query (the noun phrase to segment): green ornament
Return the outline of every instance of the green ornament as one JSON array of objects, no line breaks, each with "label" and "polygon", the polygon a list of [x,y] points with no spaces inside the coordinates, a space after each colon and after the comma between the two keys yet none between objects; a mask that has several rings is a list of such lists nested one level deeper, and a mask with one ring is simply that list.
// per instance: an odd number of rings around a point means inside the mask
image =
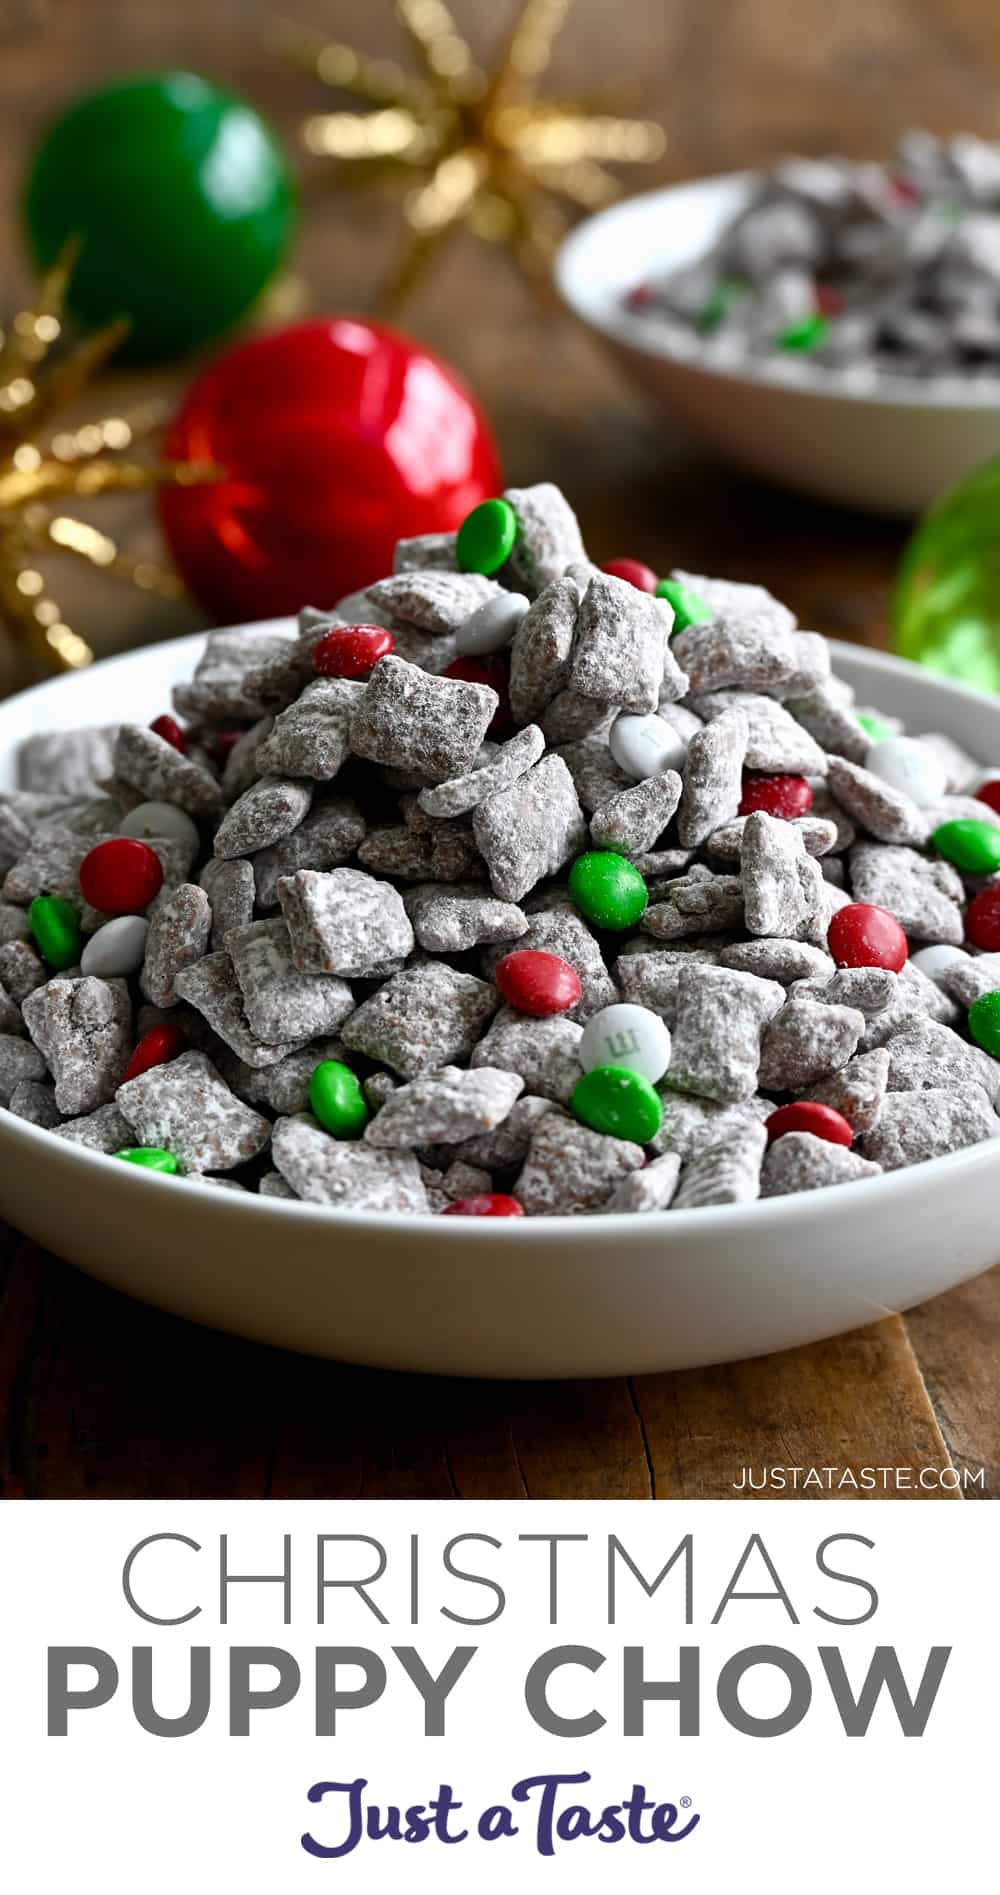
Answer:
[{"label": "green ornament", "polygon": [[1000,991],[991,991],[979,997],[973,1004],[968,1013],[968,1024],[971,1037],[992,1057],[1000,1057]]},{"label": "green ornament", "polygon": [[828,337],[831,325],[829,319],[820,312],[816,312],[786,328],[778,338],[779,346],[786,351],[797,352],[809,352],[819,347]]},{"label": "green ornament", "polygon": [[250,106],[197,76],[178,71],[128,79],[82,96],[46,133],[31,164],[24,195],[24,221],[29,244],[39,268],[49,269],[73,239],[82,244],[67,294],[70,311],[86,329],[123,317],[131,323],[125,350],[136,358],[163,358],[180,354],[228,330],[245,314],[283,261],[293,224],[293,189],[285,159],[270,129]]},{"label": "green ornament", "polygon": [[123,1149],[114,1154],[118,1158],[147,1169],[166,1174],[176,1174],[179,1170],[178,1160],[169,1152],[160,1148],[151,1148],[137,1147]]},{"label": "green ornament", "polygon": [[346,1064],[335,1060],[325,1060],[316,1065],[310,1081],[309,1098],[311,1108],[318,1122],[336,1138],[348,1140],[360,1137],[371,1115],[357,1076]]},{"label": "green ornament", "polygon": [[881,742],[889,738],[893,733],[878,718],[867,714],[856,713],[856,721],[869,737],[873,743]]},{"label": "green ornament", "polygon": [[604,1066],[592,1069],[576,1082],[571,1098],[571,1108],[576,1118],[595,1131],[645,1145],[656,1135],[662,1125],[663,1111],[662,1102],[653,1085],[640,1073],[624,1067]]},{"label": "green ornament", "polygon": [[674,612],[673,633],[679,633],[692,625],[711,621],[714,615],[710,608],[692,591],[676,581],[666,578],[658,582],[655,596],[667,600]]},{"label": "green ornament", "polygon": [[980,467],[931,508],[907,544],[897,578],[893,604],[895,646],[900,655],[987,692],[1000,692],[1000,461],[999,457]]},{"label": "green ornament", "polygon": [[51,896],[38,896],[30,903],[28,911],[29,925],[42,958],[53,968],[61,972],[79,963],[83,947],[82,929],[76,909],[68,900]]},{"label": "green ornament", "polygon": [[571,869],[568,883],[570,896],[581,913],[597,927],[613,931],[626,931],[639,920],[648,903],[648,893],[642,877],[634,865],[621,855],[610,851],[590,851],[576,859]]},{"label": "green ornament", "polygon": [[456,549],[457,563],[460,571],[492,575],[504,565],[512,552],[517,538],[517,515],[509,502],[500,497],[482,502],[468,514],[458,531]]},{"label": "green ornament", "polygon": [[961,871],[971,875],[993,874],[1000,866],[1000,829],[986,822],[972,819],[960,819],[946,822],[933,831],[932,841],[939,854]]}]

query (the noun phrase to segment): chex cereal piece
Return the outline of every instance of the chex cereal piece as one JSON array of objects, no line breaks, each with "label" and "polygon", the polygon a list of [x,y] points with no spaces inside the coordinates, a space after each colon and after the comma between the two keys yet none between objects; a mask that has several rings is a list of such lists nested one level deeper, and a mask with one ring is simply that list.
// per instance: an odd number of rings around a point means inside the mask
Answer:
[{"label": "chex cereal piece", "polygon": [[731,821],[737,816],[742,794],[742,774],[748,736],[747,720],[740,709],[731,709],[692,737],[688,750],[684,778],[684,788],[677,816],[677,834],[682,847],[698,848],[714,830]]},{"label": "chex cereal piece", "polygon": [[129,1146],[133,1139],[133,1128],[113,1101],[85,1115],[65,1121],[55,1129],[58,1136],[68,1141],[105,1154],[112,1154]]},{"label": "chex cereal piece", "polygon": [[643,932],[665,940],[674,940],[683,936],[725,931],[741,925],[743,920],[743,889],[740,877],[715,874],[695,863],[685,875],[669,882],[656,892],[662,898],[654,901],[641,918],[640,927]]},{"label": "chex cereal piece", "polygon": [[351,712],[364,694],[365,684],[355,680],[318,678],[307,684],[295,701],[277,716],[270,734],[261,744],[256,754],[257,771],[279,776],[329,781],[337,775],[350,752],[349,728]]},{"label": "chex cereal piece", "polygon": [[528,725],[498,749],[486,764],[472,769],[461,776],[422,790],[418,799],[421,810],[437,818],[454,818],[473,810],[489,796],[508,788],[527,772],[541,757],[545,748],[545,739],[537,725]]},{"label": "chex cereal piece", "polygon": [[456,1160],[483,1167],[491,1173],[511,1170],[522,1163],[526,1156],[537,1120],[545,1112],[558,1109],[552,1102],[537,1095],[522,1095],[504,1120],[492,1130],[467,1139],[454,1148]]},{"label": "chex cereal piece", "polygon": [[[966,955],[945,968],[939,978],[946,995],[967,1009],[984,993],[1000,990],[1000,952],[987,952],[977,955]],[[7,977],[4,955],[15,950],[0,949],[0,976],[16,999],[20,998],[15,981]]]},{"label": "chex cereal piece", "polygon": [[887,1091],[890,1057],[887,1048],[882,1047],[855,1054],[840,1070],[815,1086],[807,1089],[806,1096],[841,1113],[858,1137],[866,1133],[877,1123]]},{"label": "chex cereal piece", "polygon": [[646,779],[618,792],[593,813],[591,820],[591,835],[596,848],[615,850],[634,858],[650,852],[677,810],[683,786],[682,779],[675,770],[669,769]]},{"label": "chex cereal piece", "polygon": [[868,1017],[879,1014],[895,1002],[898,992],[898,978],[892,971],[877,966],[842,967],[830,974],[797,983],[792,998],[799,1000],[815,998],[823,1002],[856,1008]]},{"label": "chex cereal piece", "polygon": [[227,936],[231,929],[248,925],[252,918],[254,901],[254,868],[247,859],[238,858],[225,862],[215,859],[208,862],[201,872],[200,884],[208,896],[212,914],[211,946],[215,952],[225,947]]},{"label": "chex cereal piece", "polygon": [[313,782],[306,780],[264,775],[248,789],[228,811],[217,829],[214,842],[215,855],[222,859],[246,856],[278,843],[299,827],[309,812],[314,792]]},{"label": "chex cereal piece", "polygon": [[272,1065],[295,1049],[295,1041],[265,1043],[252,1030],[246,1015],[242,995],[228,950],[209,954],[175,976],[175,993],[201,1014],[221,1040],[252,1068]]},{"label": "chex cereal piece", "polygon": [[560,748],[573,742],[589,738],[604,740],[611,723],[617,713],[614,706],[591,698],[570,687],[560,692],[539,715],[538,722],[549,748]]},{"label": "chex cereal piece", "polygon": [[509,694],[512,712],[516,721],[523,725],[533,722],[568,685],[571,655],[580,603],[579,591],[572,581],[561,579],[542,590],[516,630],[510,648]]},{"label": "chex cereal piece", "polygon": [[806,1132],[788,1132],[772,1143],[765,1157],[761,1175],[761,1197],[766,1198],[808,1191],[826,1186],[851,1182],[864,1177],[878,1175],[882,1168],[880,1164],[866,1159],[853,1150]]},{"label": "chex cereal piece", "polygon": [[773,1108],[770,1102],[758,1096],[745,1103],[727,1104],[671,1090],[662,1080],[657,1087],[663,1109],[663,1120],[660,1130],[648,1145],[654,1155],[673,1150],[686,1161],[719,1144],[749,1125],[764,1125]]},{"label": "chex cereal piece", "polygon": [[257,1156],[265,1148],[271,1133],[271,1123],[235,1097],[210,1060],[200,1052],[191,1052],[153,1068],[117,1088],[116,1105],[133,1130],[134,1142],[171,1151],[183,1172],[227,1171]]},{"label": "chex cereal piece", "polygon": [[221,804],[221,793],[216,777],[191,757],[184,755],[157,733],[144,726],[123,723],[118,733],[113,754],[113,777],[139,794],[141,800],[160,801],[177,805],[195,818],[215,816]]},{"label": "chex cereal piece", "polygon": [[673,1210],[687,1210],[719,1205],[753,1202],[759,1197],[761,1168],[768,1138],[762,1122],[748,1119],[729,1129],[727,1136],[718,1144],[711,1143],[698,1150],[687,1160],[672,1205]]},{"label": "chex cereal piece", "polygon": [[40,1082],[46,1079],[46,1063],[42,1050],[21,1036],[0,1032],[0,1103],[7,1105],[16,1086],[25,1080]]},{"label": "chex cereal piece", "polygon": [[258,1195],[263,1197],[274,1198],[291,1201],[300,1201],[298,1195],[277,1171],[271,1171],[263,1174],[260,1178],[258,1185]]},{"label": "chex cereal piece", "polygon": [[856,827],[842,807],[833,798],[825,781],[813,777],[810,782],[813,794],[813,801],[809,820],[833,825],[836,832],[835,838],[830,845],[829,853],[833,855],[843,854],[855,841],[857,836]]},{"label": "chex cereal piece", "polygon": [[[685,960],[668,950],[653,950],[639,953],[622,953],[615,965],[615,977],[624,1000],[645,1007],[657,1014],[672,1028],[676,1021],[678,980]],[[717,955],[699,956],[709,964],[717,964]]]},{"label": "chex cereal piece", "polygon": [[295,830],[279,842],[255,852],[250,861],[257,902],[265,908],[278,906],[278,881],[303,869],[324,871],[345,865],[360,847],[365,837],[365,822],[353,798],[335,795],[313,804],[309,814]]},{"label": "chex cereal piece", "polygon": [[258,762],[259,755],[274,727],[274,718],[267,713],[239,736],[226,755],[221,777],[221,790],[223,801],[228,804],[237,800],[250,786],[260,773]]},{"label": "chex cereal piece", "polygon": [[631,1172],[615,1188],[605,1207],[608,1213],[622,1212],[646,1213],[668,1209],[677,1189],[681,1160],[676,1154],[668,1152],[649,1163],[643,1170]]},{"label": "chex cereal piece", "polygon": [[51,894],[72,901],[79,908],[83,905],[79,884],[79,865],[97,841],[111,840],[109,834],[94,839],[58,826],[36,833],[22,857],[8,870],[2,887],[5,901],[27,905],[38,895]]},{"label": "chex cereal piece", "polygon": [[370,760],[413,771],[425,783],[443,782],[470,769],[498,705],[498,696],[490,687],[430,675],[398,658],[389,656],[377,662],[350,719],[350,743],[355,754]]},{"label": "chex cereal piece", "polygon": [[395,1091],[366,1129],[366,1141],[377,1146],[408,1148],[435,1143],[454,1144],[491,1131],[506,1118],[525,1085],[519,1074],[486,1065],[470,1071],[450,1065],[423,1073]]},{"label": "chex cereal piece", "polygon": [[591,1212],[606,1208],[608,1199],[619,1183],[631,1172],[639,1171],[645,1162],[642,1146],[596,1132],[554,1110],[537,1121],[526,1160],[514,1186],[514,1195],[530,1215],[549,1216]]},{"label": "chex cereal piece", "polygon": [[21,790],[70,795],[89,794],[110,773],[113,747],[118,727],[34,733],[21,743],[17,753],[17,784]]},{"label": "chex cereal piece", "polygon": [[695,1093],[727,1104],[750,1100],[756,1090],[763,1029],[785,1003],[784,989],[777,983],[732,970],[690,962],[682,968],[678,984],[678,1004],[667,1083],[673,1089]]},{"label": "chex cereal piece", "polygon": [[404,904],[420,946],[430,953],[461,953],[475,946],[488,943],[503,943],[506,947],[528,931],[528,919],[520,908],[490,896],[475,884],[452,884],[428,882],[404,894]]},{"label": "chex cereal piece", "polygon": [[345,1060],[345,1050],[341,1041],[335,1037],[314,1040],[266,1068],[250,1068],[226,1046],[219,1046],[216,1064],[227,1084],[245,1102],[267,1108],[281,1115],[307,1110],[311,1077],[317,1064],[328,1059]]},{"label": "chex cereal piece", "polygon": [[503,597],[503,589],[496,581],[477,573],[421,568],[403,572],[379,581],[368,588],[368,598],[374,609],[373,623],[383,623],[385,613],[393,620],[401,620],[427,633],[437,635],[457,632],[473,612],[490,600]]},{"label": "chex cereal piece", "polygon": [[775,624],[768,613],[734,615],[726,612],[708,623],[696,624],[679,633],[672,641],[672,655],[688,677],[691,695],[696,697],[722,689],[789,696],[800,685],[802,658],[796,633]]},{"label": "chex cereal piece", "polygon": [[7,1107],[12,1115],[50,1130],[56,1129],[61,1121],[52,1086],[36,1080],[24,1079],[17,1083],[10,1096]]},{"label": "chex cereal piece", "polygon": [[687,680],[667,648],[673,613],[668,605],[622,580],[601,573],[592,580],[579,609],[570,673],[570,685],[584,697],[635,712],[655,711],[666,678],[670,687],[666,694],[678,699],[686,694]]},{"label": "chex cereal piece", "polygon": [[15,939],[0,945],[0,980],[7,995],[18,1005],[34,990],[45,983],[50,976],[49,971],[29,941]]},{"label": "chex cereal piece", "polygon": [[719,959],[721,965],[779,982],[786,987],[801,980],[824,982],[830,979],[835,972],[832,958],[822,949],[802,941],[772,936],[732,944],[720,950]]},{"label": "chex cereal piece", "polygon": [[871,739],[849,706],[844,704],[832,680],[821,681],[802,693],[788,696],[785,701],[790,714],[813,736],[824,751],[860,764],[870,748]]},{"label": "chex cereal piece", "polygon": [[321,1034],[331,1035],[354,1008],[354,997],[347,983],[326,973],[303,973],[295,967],[287,923],[278,919],[257,922],[230,935],[228,945],[251,1031],[265,1042],[303,1042]]},{"label": "chex cereal piece", "polygon": [[393,570],[397,573],[418,571],[429,567],[441,570],[454,570],[456,563],[456,531],[430,533],[401,539],[395,545]]},{"label": "chex cereal piece", "polygon": [[471,1055],[471,1066],[495,1067],[521,1074],[526,1091],[566,1105],[583,1070],[578,1059],[584,1029],[564,1016],[531,1017],[504,1006]]},{"label": "chex cereal piece", "polygon": [[931,831],[947,822],[958,820],[972,820],[985,823],[992,827],[1000,827],[1000,814],[974,796],[952,795],[943,798],[936,805],[929,805],[925,811]]},{"label": "chex cereal piece", "polygon": [[965,749],[946,733],[922,733],[921,741],[938,757],[946,772],[948,794],[973,794],[973,787],[981,777],[981,766]]},{"label": "chex cereal piece", "polygon": [[414,944],[414,933],[399,893],[393,886],[355,869],[341,868],[326,872],[302,870],[278,882],[278,895],[289,930],[294,964],[301,974],[337,974],[346,979],[375,974],[387,963],[406,958]]},{"label": "chex cereal piece", "polygon": [[489,1170],[469,1164],[460,1160],[454,1160],[442,1174],[442,1188],[449,1201],[455,1202],[471,1196],[491,1193],[493,1186],[492,1176]]},{"label": "chex cereal piece", "polygon": [[[87,1113],[113,1099],[132,1050],[132,1008],[126,980],[89,977],[74,979],[57,977],[25,999],[23,1013],[28,1030],[55,1081],[55,1100],[61,1113],[74,1116]],[[41,1077],[36,1071],[18,1076]]]},{"label": "chex cereal piece", "polygon": [[182,884],[167,893],[161,892],[148,911],[150,925],[146,940],[144,963],[140,979],[141,991],[152,1004],[159,1007],[171,1007],[176,1001],[175,980],[178,973],[200,960],[208,952],[212,923],[212,910],[208,896],[202,888],[192,884]]},{"label": "chex cereal piece", "polygon": [[272,1153],[276,1167],[300,1199],[355,1211],[426,1213],[430,1208],[417,1161],[411,1153],[376,1150],[366,1142],[336,1140],[323,1131],[308,1114],[278,1119],[273,1129]]},{"label": "chex cereal piece", "polygon": [[30,927],[24,908],[10,902],[0,901],[0,943],[6,944],[12,941],[27,941],[30,933]]},{"label": "chex cereal piece", "polygon": [[30,844],[32,836],[38,829],[53,826],[71,829],[74,825],[67,818],[74,805],[64,797],[14,791],[0,794],[0,871],[5,872],[19,860]]},{"label": "chex cereal piece", "polygon": [[771,697],[742,691],[722,690],[692,699],[692,708],[703,720],[711,721],[730,708],[741,709],[747,720],[749,734],[744,765],[749,770],[778,774],[825,775],[828,758],[817,742],[780,702]]},{"label": "chex cereal piece", "polygon": [[744,894],[745,927],[754,936],[794,937],[816,910],[816,866],[806,855],[801,835],[791,824],[759,810],[746,817],[740,857],[740,873]]},{"label": "chex cereal piece", "polygon": [[897,845],[919,845],[927,841],[930,831],[927,813],[902,792],[893,788],[879,776],[844,758],[830,756],[827,779],[831,793],[861,828],[885,843]]},{"label": "chex cereal piece", "polygon": [[505,790],[491,796],[473,811],[473,831],[476,843],[487,864],[494,892],[504,901],[517,902],[546,876],[552,875],[586,847],[586,825],[568,769],[561,758],[551,753]]},{"label": "chex cereal piece", "polygon": [[24,1031],[20,1008],[4,986],[0,982],[0,1033],[20,1036]]},{"label": "chex cereal piece", "polygon": [[357,848],[358,860],[370,871],[398,879],[422,883],[428,880],[447,882],[478,875],[485,877],[485,870],[470,826],[459,820],[434,822],[421,830],[408,823],[372,827]]},{"label": "chex cereal piece", "polygon": [[1000,1064],[982,1049],[965,1041],[949,1027],[924,1016],[914,1020],[906,1030],[893,1037],[887,1044],[890,1061],[888,1087],[890,1093],[979,1084],[992,1100],[1000,1089]]},{"label": "chex cereal piece", "polygon": [[693,860],[693,851],[676,848],[650,851],[631,857],[633,864],[644,877],[655,878],[666,881],[681,874]]},{"label": "chex cereal piece", "polygon": [[798,1090],[824,1079],[845,1065],[855,1051],[865,1031],[865,1017],[858,1009],[811,1000],[803,1001],[791,998],[768,1024],[762,1040],[758,1082],[764,1090],[787,1091]]},{"label": "chex cereal piece", "polygon": [[[340,1033],[345,1045],[409,1079],[420,1072],[469,1057],[486,1024],[500,1005],[495,988],[474,976],[437,963],[409,967],[393,975],[345,1021]],[[491,1064],[504,1065],[503,1060],[489,1060]]]},{"label": "chex cereal piece", "polygon": [[282,639],[280,645],[270,647],[248,667],[242,680],[246,696],[266,712],[276,712],[290,705],[314,675],[312,656],[315,646],[327,631],[342,627],[350,621],[336,611],[328,612],[305,606],[298,614],[298,635]]},{"label": "chex cereal piece", "polygon": [[[613,1003],[619,998],[615,985],[608,972],[598,943],[583,919],[565,898],[565,891],[558,890],[552,898],[533,898],[527,909],[527,931],[517,942],[518,949],[544,952],[555,955],[573,967],[581,982],[581,999],[563,1016],[584,1023],[592,1014]],[[507,946],[484,950],[481,960],[483,974],[492,980],[498,960],[510,950]]]},{"label": "chex cereal piece", "polygon": [[986,1094],[978,1085],[966,1085],[887,1095],[875,1127],[863,1139],[864,1154],[887,1170],[907,1167],[995,1137],[1000,1123]]},{"label": "chex cereal piece", "polygon": [[175,688],[174,704],[185,715],[214,722],[256,719],[268,706],[260,698],[255,674],[268,664],[286,657],[296,641],[285,633],[255,632],[234,629],[214,632],[207,636],[203,653],[189,682]]},{"label": "chex cereal piece", "polygon": [[503,495],[517,515],[518,535],[509,563],[512,573],[531,597],[562,576],[574,563],[587,561],[577,517],[559,488],[544,481],[527,488],[508,488]]},{"label": "chex cereal piece", "polygon": [[894,915],[912,940],[960,945],[964,939],[963,898],[961,878],[948,862],[928,860],[910,848],[859,843],[849,853],[849,875],[854,901],[879,905]]},{"label": "chex cereal piece", "polygon": [[605,742],[591,738],[560,745],[557,752],[569,771],[582,809],[588,813],[596,811],[613,795],[631,786],[631,779],[613,760]]},{"label": "chex cereal piece", "polygon": [[798,626],[794,613],[764,587],[753,583],[741,582],[673,569],[669,577],[692,593],[717,616],[756,617],[779,633],[794,632]]}]

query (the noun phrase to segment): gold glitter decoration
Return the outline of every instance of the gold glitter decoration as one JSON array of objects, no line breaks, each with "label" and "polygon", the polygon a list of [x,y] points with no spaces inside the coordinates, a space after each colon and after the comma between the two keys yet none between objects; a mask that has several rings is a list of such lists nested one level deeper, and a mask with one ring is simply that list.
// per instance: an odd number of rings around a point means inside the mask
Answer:
[{"label": "gold glitter decoration", "polygon": [[399,261],[380,291],[378,308],[396,310],[451,235],[464,226],[486,240],[506,245],[531,277],[548,277],[553,254],[567,223],[558,199],[591,211],[617,196],[618,186],[606,165],[654,163],[666,147],[661,127],[537,95],[572,0],[522,0],[489,73],[478,67],[443,0],[396,0],[395,11],[416,58],[417,77],[391,61],[369,60],[348,45],[318,37],[284,21],[277,28],[278,44],[330,87],[352,96],[365,111],[342,110],[309,117],[301,129],[307,152],[338,161],[338,180],[353,184],[390,180],[401,185],[408,235]]},{"label": "gold glitter decoration", "polygon": [[0,330],[0,620],[30,656],[52,670],[72,670],[90,663],[94,654],[88,643],[67,621],[38,567],[43,555],[58,551],[142,589],[167,597],[181,596],[184,589],[176,575],[152,562],[123,555],[111,537],[60,509],[68,499],[89,500],[104,494],[148,490],[165,483],[194,484],[219,477],[219,470],[202,465],[159,462],[148,464],[129,458],[129,451],[161,426],[166,417],[165,404],[151,402],[130,415],[109,416],[39,438],[61,411],[77,398],[124,337],[127,325],[117,322],[75,344],[52,363],[46,358],[62,337],[65,293],[75,260],[76,246],[71,246],[40,285],[36,307],[17,314],[6,333]]}]

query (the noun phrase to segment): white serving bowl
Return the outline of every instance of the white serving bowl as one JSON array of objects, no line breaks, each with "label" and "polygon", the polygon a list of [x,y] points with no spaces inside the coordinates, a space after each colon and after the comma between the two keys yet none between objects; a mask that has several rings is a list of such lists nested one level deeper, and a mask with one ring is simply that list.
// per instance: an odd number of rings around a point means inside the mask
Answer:
[{"label": "white serving bowl", "polygon": [[750,370],[713,364],[697,337],[683,347],[651,318],[628,311],[624,298],[637,283],[687,263],[705,252],[754,187],[754,173],[737,173],[635,196],[585,221],[567,238],[556,260],[556,282],[567,305],[599,336],[667,418],[681,420],[729,459],[756,474],[821,499],[884,514],[912,516],[1000,448],[1000,377],[990,385],[952,378],[933,387],[915,378],[884,380],[876,394],[823,381],[824,371],[801,357]]},{"label": "white serving bowl", "polygon": [[[341,1359],[391,1368],[498,1377],[567,1377],[652,1372],[741,1358],[816,1340],[919,1302],[983,1270],[998,1259],[996,1193],[1000,1147],[991,1142],[894,1175],[749,1206],[631,1216],[477,1221],[429,1216],[349,1215],[157,1175],[77,1147],[0,1109],[0,1215],[52,1250],[116,1288],[181,1315],[250,1337]],[[0,788],[13,785],[17,745],[29,733],[125,719],[146,722],[169,705],[171,684],[190,675],[202,641],[190,637],[122,656],[40,686],[0,705]],[[867,702],[900,714],[913,730],[945,730],[985,760],[1000,756],[1000,703],[881,654],[837,645],[836,668]]]}]

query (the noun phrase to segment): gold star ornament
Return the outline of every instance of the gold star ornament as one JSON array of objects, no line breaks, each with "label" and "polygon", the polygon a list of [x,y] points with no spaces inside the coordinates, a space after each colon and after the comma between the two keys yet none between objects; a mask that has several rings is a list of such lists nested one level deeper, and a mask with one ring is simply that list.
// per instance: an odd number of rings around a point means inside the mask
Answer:
[{"label": "gold star ornament", "polygon": [[333,111],[307,118],[301,132],[308,153],[338,161],[338,182],[359,183],[391,181],[402,187],[408,236],[399,261],[381,290],[379,308],[396,309],[449,237],[462,227],[509,247],[528,274],[545,277],[566,222],[560,201],[592,211],[617,196],[618,186],[606,165],[655,162],[666,146],[660,126],[539,97],[538,88],[572,0],[521,0],[491,72],[478,67],[443,0],[396,0],[395,12],[412,47],[418,71],[414,77],[392,62],[368,60],[347,44],[323,41],[289,24],[278,27],[280,44],[331,88],[354,97],[364,110]]},{"label": "gold star ornament", "polygon": [[0,623],[19,642],[25,655],[53,670],[78,668],[91,662],[94,654],[84,637],[68,624],[39,567],[49,553],[63,553],[147,591],[174,598],[184,591],[176,575],[148,561],[128,558],[108,535],[62,510],[64,501],[153,488],[164,483],[191,484],[218,478],[219,470],[201,465],[165,463],[146,464],[129,457],[129,450],[160,426],[166,415],[161,404],[150,403],[132,416],[113,415],[49,434],[49,424],[76,399],[124,337],[127,324],[115,323],[76,344],[50,363],[47,358],[63,336],[63,301],[75,258],[69,250],[42,282],[35,307],[17,314],[6,333],[0,330]]}]

